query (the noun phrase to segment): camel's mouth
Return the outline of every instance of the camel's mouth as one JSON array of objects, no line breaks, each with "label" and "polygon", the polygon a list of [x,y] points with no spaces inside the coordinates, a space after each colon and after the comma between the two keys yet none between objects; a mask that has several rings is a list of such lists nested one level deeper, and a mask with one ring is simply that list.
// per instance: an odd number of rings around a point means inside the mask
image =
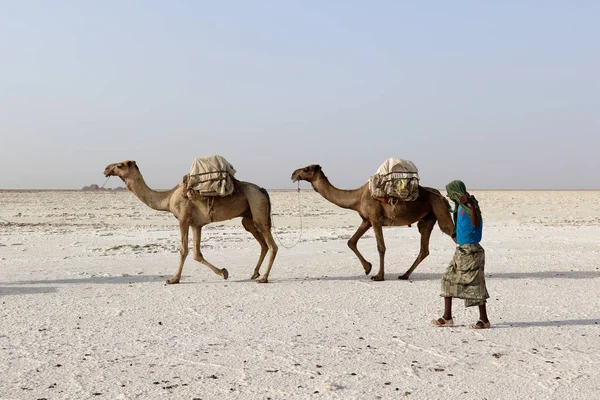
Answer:
[{"label": "camel's mouth", "polygon": [[118,165],[119,164],[111,164],[107,166],[104,171],[104,175],[105,177],[114,176],[121,176],[117,173],[119,172],[115,170]]},{"label": "camel's mouth", "polygon": [[300,174],[301,172],[301,170],[297,170],[292,173],[291,178],[292,182],[296,182],[300,180],[301,180]]},{"label": "camel's mouth", "polygon": [[306,181],[311,182],[315,179],[317,175],[315,175],[321,171],[320,165],[314,164],[306,167],[297,169],[292,173],[291,180],[294,182],[302,180]]}]

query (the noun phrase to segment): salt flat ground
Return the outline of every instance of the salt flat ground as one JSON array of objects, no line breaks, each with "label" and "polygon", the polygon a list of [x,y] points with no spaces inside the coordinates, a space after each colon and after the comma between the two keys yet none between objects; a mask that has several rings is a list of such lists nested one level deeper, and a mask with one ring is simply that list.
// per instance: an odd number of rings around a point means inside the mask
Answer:
[{"label": "salt flat ground", "polygon": [[[418,253],[419,237],[416,227],[386,228],[386,282],[372,282],[345,243],[358,227],[359,216],[326,202],[314,191],[271,191],[275,229],[283,245],[292,245],[302,232],[302,241],[289,250],[281,246],[268,284],[261,285],[249,280],[260,248],[238,219],[204,228],[203,253],[207,259],[231,273],[226,282],[188,256],[181,285],[164,285],[177,268],[179,233],[172,215],[153,211],[128,192],[0,192],[0,216],[18,225],[0,224],[0,398],[5,399],[269,399],[337,398],[342,399],[588,399],[600,397],[600,191],[481,191],[476,193],[484,213],[487,284],[491,296],[488,306],[493,329],[477,332],[466,327],[476,321],[476,309],[465,309],[461,301],[455,301],[455,328],[431,328],[428,321],[442,315],[439,280],[455,249],[452,241],[435,227],[428,257],[407,282],[395,279],[408,268]],[[376,246],[372,230],[358,243],[362,253],[377,267]]]}]

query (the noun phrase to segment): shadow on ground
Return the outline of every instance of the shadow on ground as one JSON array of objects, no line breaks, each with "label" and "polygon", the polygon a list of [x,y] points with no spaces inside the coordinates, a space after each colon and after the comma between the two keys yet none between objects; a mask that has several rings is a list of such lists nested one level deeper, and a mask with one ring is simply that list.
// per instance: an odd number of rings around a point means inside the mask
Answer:
[{"label": "shadow on ground", "polygon": [[0,296],[20,295],[33,294],[38,294],[53,293],[58,290],[54,287],[34,287],[4,286],[0,286]]},{"label": "shadow on ground", "polygon": [[576,320],[567,320],[545,321],[529,321],[509,322],[505,322],[494,324],[493,325],[494,328],[516,328],[539,327],[551,327],[574,326],[591,326],[596,325],[600,327],[600,319],[578,319]]},{"label": "shadow on ground", "polygon": [[127,276],[118,276],[112,277],[96,276],[84,278],[74,278],[50,280],[39,280],[19,281],[7,283],[3,283],[6,285],[21,285],[44,284],[126,284],[135,283],[158,282],[165,282],[167,278],[166,276],[158,275],[133,275]]},{"label": "shadow on ground", "polygon": [[[542,272],[506,273],[500,273],[486,274],[486,280],[507,279],[587,279],[600,278],[600,271],[540,271]],[[300,278],[301,277],[291,278],[273,278],[273,280],[290,282],[291,281],[314,281],[329,280],[346,281],[350,280],[365,281],[371,281],[372,274],[368,276],[362,274],[342,276],[328,276],[326,275]],[[422,273],[414,272],[408,281],[416,281],[439,280],[442,278],[443,272],[437,273]],[[385,277],[386,281],[398,281],[399,273],[386,273]]]},{"label": "shadow on ground", "polygon": [[[163,283],[172,275],[127,275],[111,277],[96,276],[85,278],[76,278],[49,280],[34,280],[3,283],[5,285],[67,284],[123,284],[157,282]],[[545,272],[503,273],[486,274],[486,280],[519,279],[587,279],[600,278],[600,271],[543,271]],[[372,282],[371,275],[367,276],[362,274],[358,275],[334,276],[329,275],[286,278],[270,277],[270,283],[285,282],[335,281],[343,281]],[[242,278],[225,281],[218,278],[214,281],[210,279],[198,281],[200,277],[196,276],[192,278],[183,276],[180,284],[191,283],[199,284],[218,283],[251,282],[251,280]],[[417,272],[412,275],[408,282],[418,281],[441,280],[442,272],[434,274]],[[397,282],[399,274],[390,273],[385,275],[386,282]],[[382,282],[373,282],[377,284]]]}]

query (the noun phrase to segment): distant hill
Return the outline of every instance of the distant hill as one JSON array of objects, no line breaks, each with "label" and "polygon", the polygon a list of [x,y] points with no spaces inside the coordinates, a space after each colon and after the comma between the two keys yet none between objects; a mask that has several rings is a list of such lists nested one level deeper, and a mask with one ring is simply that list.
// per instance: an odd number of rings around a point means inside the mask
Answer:
[{"label": "distant hill", "polygon": [[96,184],[91,184],[93,185],[83,187],[82,190],[87,191],[103,190],[104,191],[108,190],[109,191],[118,191],[127,190],[123,187],[118,187],[114,189],[101,188]]}]

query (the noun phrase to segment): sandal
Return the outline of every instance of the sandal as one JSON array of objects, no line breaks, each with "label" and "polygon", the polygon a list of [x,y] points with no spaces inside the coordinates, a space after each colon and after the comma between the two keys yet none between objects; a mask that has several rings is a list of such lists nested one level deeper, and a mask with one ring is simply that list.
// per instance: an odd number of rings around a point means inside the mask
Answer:
[{"label": "sandal", "polygon": [[436,327],[450,327],[454,325],[453,319],[449,319],[447,320],[442,317],[436,320],[431,320],[430,325]]},{"label": "sandal", "polygon": [[471,324],[470,327],[472,329],[489,329],[491,326],[490,322],[483,322],[482,320],[478,320],[475,324]]}]

